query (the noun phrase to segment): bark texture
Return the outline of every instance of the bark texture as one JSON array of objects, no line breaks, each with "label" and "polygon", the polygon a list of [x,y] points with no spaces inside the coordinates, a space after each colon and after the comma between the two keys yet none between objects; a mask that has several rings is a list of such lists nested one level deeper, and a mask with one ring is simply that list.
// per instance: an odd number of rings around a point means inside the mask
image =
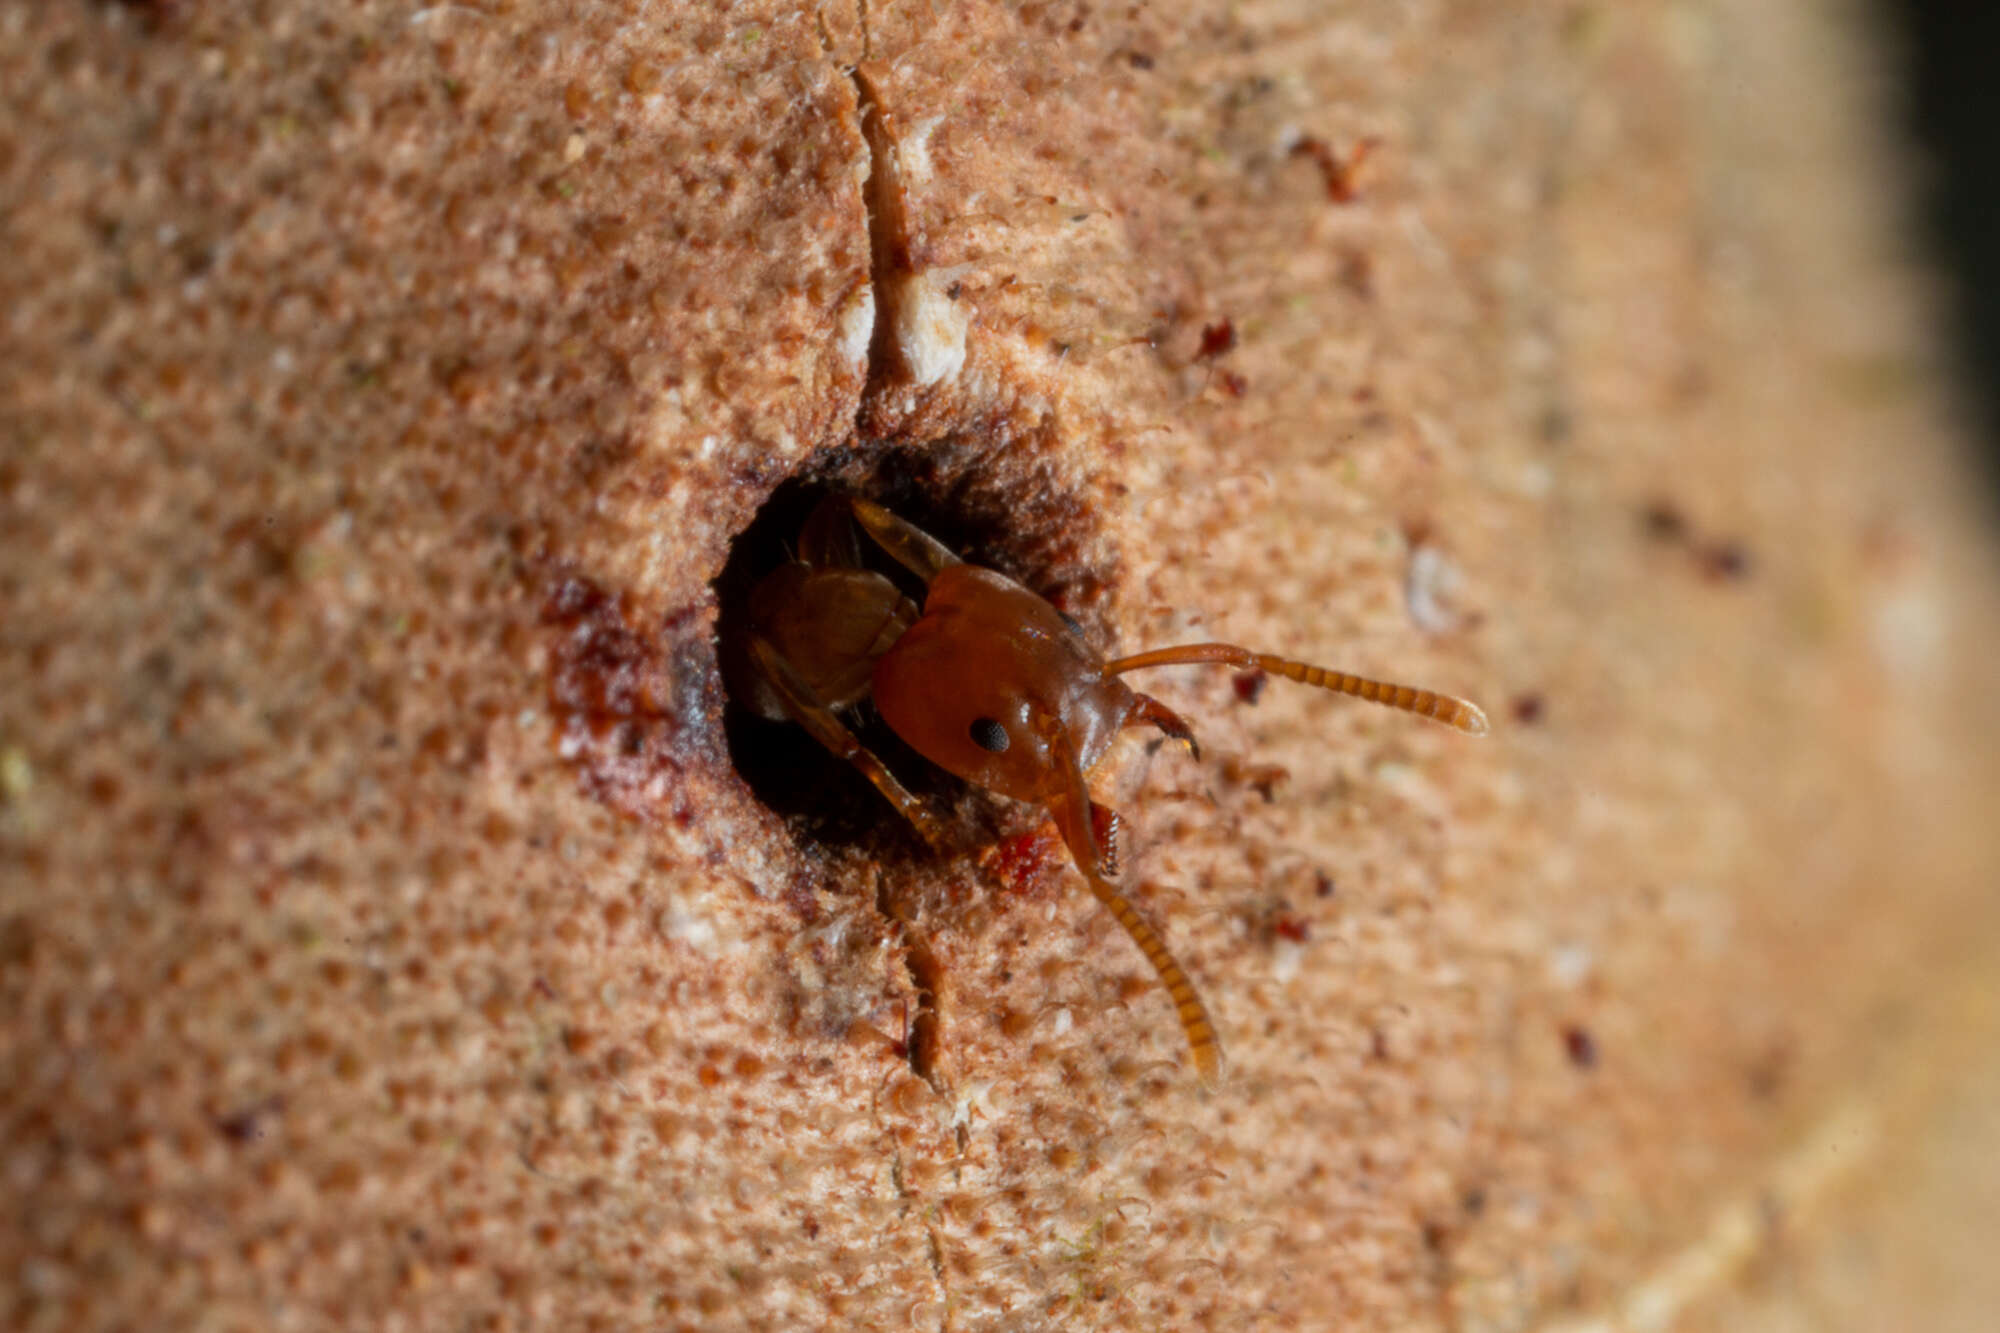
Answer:
[{"label": "bark texture", "polygon": [[[18,1329],[1580,1328],[1980,1326],[2000,1297],[1976,1239],[1994,1233],[1996,1020],[1994,562],[1941,383],[1926,285],[1896,226],[1908,183],[1885,143],[1881,52],[1804,3],[990,3],[206,6],[163,1],[0,8],[0,1311]],[[905,772],[949,816],[953,847],[927,855],[855,775],[726,718],[716,643],[739,533],[804,477],[860,486],[1054,597],[1109,646],[1220,638],[1477,697],[1497,722],[1485,742],[1280,683],[1176,669],[1148,685],[1196,723],[1207,758],[1125,741],[1098,778],[1130,820],[1124,875],[1204,990],[1231,1058],[1227,1082],[1203,1091],[1151,974],[1032,815]]]}]

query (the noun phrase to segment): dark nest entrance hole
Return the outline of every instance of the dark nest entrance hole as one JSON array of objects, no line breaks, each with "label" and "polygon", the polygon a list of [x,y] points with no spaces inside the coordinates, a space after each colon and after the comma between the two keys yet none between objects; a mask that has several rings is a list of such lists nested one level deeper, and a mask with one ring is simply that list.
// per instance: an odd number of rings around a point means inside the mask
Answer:
[{"label": "dark nest entrance hole", "polygon": [[[734,543],[715,584],[726,681],[741,671],[748,598],[757,581],[793,558],[800,529],[816,505],[829,494],[844,492],[867,497],[926,530],[964,558],[1014,577],[1080,622],[1102,644],[1110,571],[1096,553],[1095,520],[1079,495],[1053,478],[1045,461],[1010,456],[1025,449],[998,450],[946,439],[915,447],[876,442],[851,443],[825,451],[775,489]],[[830,850],[851,849],[881,860],[909,860],[930,855],[916,834],[856,768],[830,754],[797,724],[762,719],[731,697],[724,710],[724,731],[732,763],[757,799],[787,820],[804,844]],[[957,852],[967,852],[1035,824],[1041,813],[973,788],[930,764],[903,742],[865,701],[842,719],[905,785],[942,816]],[[861,543],[869,566],[892,578],[921,606],[923,586],[865,539]]]}]

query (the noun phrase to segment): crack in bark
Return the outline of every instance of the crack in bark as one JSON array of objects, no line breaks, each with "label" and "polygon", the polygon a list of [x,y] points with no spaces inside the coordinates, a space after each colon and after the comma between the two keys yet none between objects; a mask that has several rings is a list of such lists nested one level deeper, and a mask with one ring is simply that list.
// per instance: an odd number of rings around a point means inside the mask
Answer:
[{"label": "crack in bark", "polygon": [[[869,292],[873,303],[873,318],[855,424],[858,434],[869,397],[894,376],[905,375],[921,387],[955,371],[963,358],[964,319],[954,308],[941,322],[937,302],[946,299],[923,278],[921,241],[910,216],[905,173],[897,150],[894,123],[882,102],[878,68],[872,67],[872,40],[868,0],[856,0],[856,15],[862,38],[862,60],[845,72],[856,89],[856,107],[871,166],[862,192],[870,240]],[[890,888],[886,877],[877,873],[876,908],[900,935],[902,959],[916,997],[916,1011],[906,1025],[904,1054],[910,1070],[942,1098],[947,1093],[940,1070],[942,967],[915,915]],[[923,1218],[929,1264],[940,1294],[939,1333],[952,1329],[952,1297],[936,1210],[926,1206]],[[891,1177],[898,1196],[907,1203],[917,1202],[903,1175],[900,1147],[893,1150]],[[949,343],[956,319],[956,355],[937,356],[940,324]],[[961,1124],[955,1139],[962,1155],[967,1139]],[[831,38],[821,21],[822,44],[830,48]]]},{"label": "crack in bark", "polygon": [[902,942],[904,964],[916,993],[916,1013],[906,1027],[905,1054],[911,1071],[942,1097],[945,1090],[937,1065],[941,1034],[939,995],[943,984],[943,969],[918,922],[889,889],[885,878],[878,877],[876,906],[879,913],[896,927]]},{"label": "crack in bark", "polygon": [[896,382],[923,389],[955,376],[964,365],[969,318],[953,291],[941,290],[928,273],[932,258],[928,241],[909,204],[910,175],[899,148],[899,132],[883,96],[888,67],[864,60],[848,72],[856,90],[858,117],[871,160],[864,196],[871,246],[871,291],[874,307],[863,399]]}]

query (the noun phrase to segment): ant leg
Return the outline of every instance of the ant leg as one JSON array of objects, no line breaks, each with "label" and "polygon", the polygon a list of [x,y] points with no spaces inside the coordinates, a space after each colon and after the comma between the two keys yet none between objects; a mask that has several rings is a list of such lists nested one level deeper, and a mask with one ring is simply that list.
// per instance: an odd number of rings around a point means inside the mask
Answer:
[{"label": "ant leg", "polygon": [[1432,719],[1474,735],[1486,734],[1490,726],[1482,709],[1467,700],[1399,684],[1383,682],[1254,651],[1227,643],[1200,643],[1158,649],[1114,660],[1104,666],[1106,676],[1151,666],[1218,663],[1261,669],[1294,681],[1375,702]]},{"label": "ant leg", "polygon": [[801,563],[818,568],[862,569],[863,565],[859,536],[849,507],[843,497],[829,495],[821,499],[814,507],[802,527],[798,541],[798,558]]},{"label": "ant leg", "polygon": [[944,847],[943,830],[935,815],[901,783],[816,696],[792,666],[767,639],[754,635],[749,643],[752,659],[776,692],[787,713],[834,755],[853,764],[903,816],[934,850]]},{"label": "ant leg", "polygon": [[1185,744],[1194,760],[1199,761],[1201,752],[1199,745],[1189,725],[1174,711],[1153,697],[1141,693],[1136,695],[1136,702],[1128,716],[1126,725],[1151,724],[1169,737]]},{"label": "ant leg", "polygon": [[870,501],[857,497],[849,497],[848,502],[855,517],[885,552],[928,584],[944,568],[962,563],[958,556],[927,533]]}]

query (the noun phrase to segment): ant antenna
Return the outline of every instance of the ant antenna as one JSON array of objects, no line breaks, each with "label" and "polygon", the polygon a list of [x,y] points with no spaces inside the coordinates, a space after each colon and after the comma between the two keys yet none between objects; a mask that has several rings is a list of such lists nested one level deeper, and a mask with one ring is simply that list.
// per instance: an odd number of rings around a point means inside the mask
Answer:
[{"label": "ant antenna", "polygon": [[1487,717],[1475,703],[1457,697],[1358,676],[1243,648],[1232,644],[1213,642],[1163,648],[1113,660],[1103,667],[1107,676],[1147,667],[1190,664],[1226,664],[1244,668],[1258,668],[1300,683],[1374,702],[1438,721],[1471,735],[1484,735],[1491,729]]},{"label": "ant antenna", "polygon": [[1093,895],[1124,929],[1150,963],[1175,1008],[1198,1073],[1204,1083],[1213,1086],[1219,1078],[1223,1056],[1218,1036],[1200,995],[1158,931],[1123,894],[1104,879],[1100,869],[1102,853],[1093,823],[1087,786],[1073,745],[1057,720],[1048,717],[1040,724],[1064,787],[1047,805]]}]

